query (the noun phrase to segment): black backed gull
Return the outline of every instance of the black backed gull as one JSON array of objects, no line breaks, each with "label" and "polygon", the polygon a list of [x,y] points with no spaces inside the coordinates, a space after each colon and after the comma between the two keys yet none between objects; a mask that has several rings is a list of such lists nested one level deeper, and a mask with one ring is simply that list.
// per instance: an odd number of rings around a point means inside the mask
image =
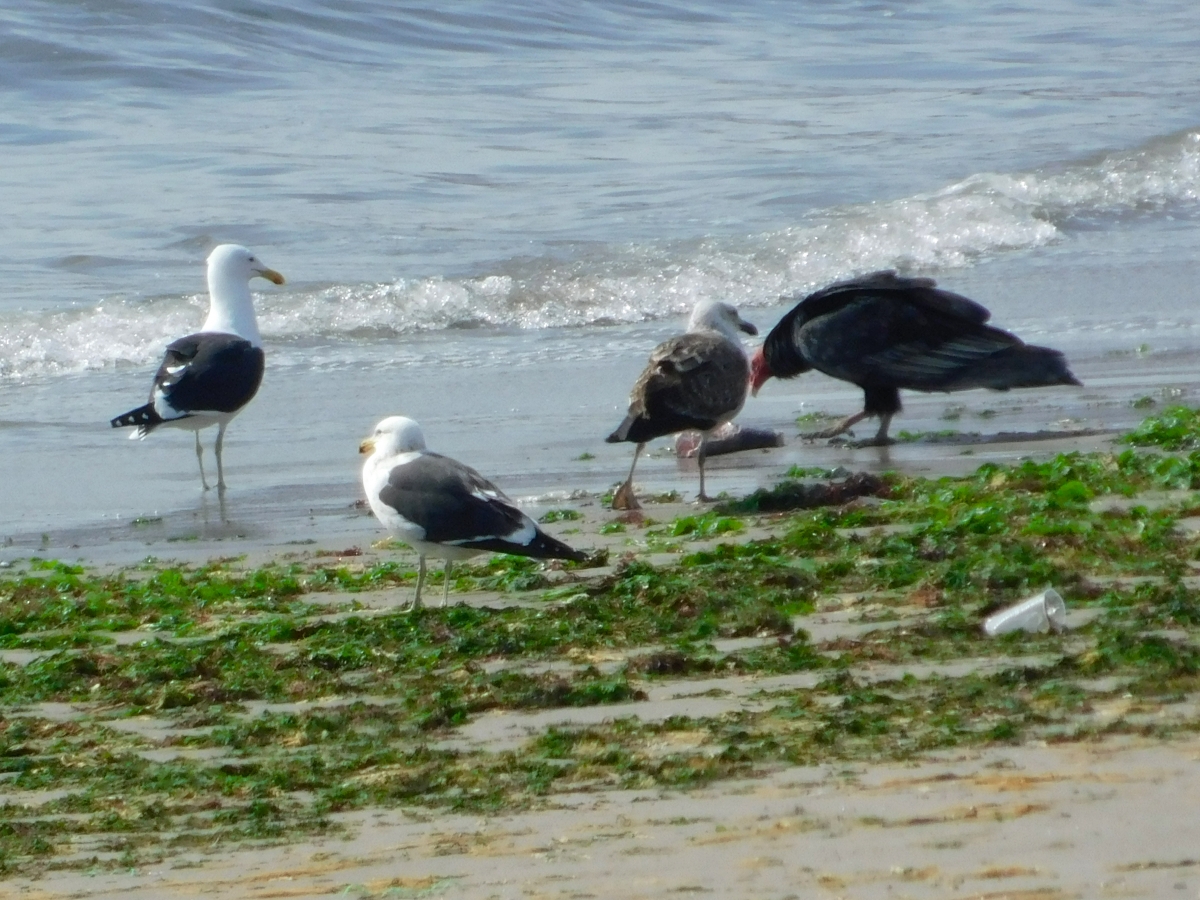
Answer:
[{"label": "black backed gull", "polygon": [[201,331],[171,342],[153,382],[149,403],[110,420],[112,427],[137,427],[131,438],[143,438],[157,427],[166,426],[190,429],[195,433],[195,448],[204,490],[210,489],[205,477],[199,431],[213,425],[219,426],[215,447],[219,492],[225,489],[222,459],[223,438],[228,424],[255,395],[263,377],[264,357],[248,282],[254,277],[262,277],[276,284],[284,284],[284,277],[259,261],[246,247],[225,243],[215,248],[206,260],[211,309]]},{"label": "black backed gull", "polygon": [[611,443],[627,441],[637,443],[628,478],[613,497],[613,509],[637,509],[639,505],[633,492],[634,469],[645,443],[655,438],[687,430],[698,430],[702,435],[697,455],[700,478],[699,500],[706,501],[704,473],[705,445],[710,432],[733,419],[745,403],[750,374],[749,361],[737,332],[757,335],[757,328],[742,319],[733,305],[715,301],[700,301],[694,307],[686,333],[665,341],[652,351],[648,364],[631,392],[628,415],[618,428],[605,439]]},{"label": "black backed gull", "polygon": [[554,558],[582,562],[587,556],[548,535],[493,484],[471,468],[445,456],[427,451],[423,433],[417,422],[399,415],[382,420],[371,435],[360,443],[360,453],[370,454],[363,467],[363,483],[372,511],[390,533],[409,544],[419,555],[418,581],[411,609],[420,608],[427,556],[445,559],[445,583],[442,606],[447,604],[452,563],[489,551],[543,559]]}]

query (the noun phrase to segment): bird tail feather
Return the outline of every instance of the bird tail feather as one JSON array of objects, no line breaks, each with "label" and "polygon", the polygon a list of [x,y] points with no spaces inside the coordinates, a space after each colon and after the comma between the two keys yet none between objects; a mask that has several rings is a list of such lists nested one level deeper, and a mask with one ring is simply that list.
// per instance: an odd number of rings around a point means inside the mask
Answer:
[{"label": "bird tail feather", "polygon": [[609,443],[618,443],[630,440],[629,434],[632,427],[638,421],[638,417],[630,414],[625,419],[605,440]]},{"label": "bird tail feather", "polygon": [[973,366],[960,382],[945,389],[956,390],[979,387],[1001,390],[1058,385],[1083,385],[1069,369],[1063,353],[1047,347],[1018,344],[993,355]]},{"label": "bird tail feather", "polygon": [[166,421],[157,413],[152,402],[113,418],[110,423],[113,428],[126,427],[136,427],[134,433],[130,435],[131,439],[142,439],[157,426]]},{"label": "bird tail feather", "polygon": [[588,554],[578,551],[559,540],[543,532],[539,529],[533,541],[524,548],[523,554],[535,558],[544,559],[548,558],[563,559],[578,562],[583,562],[588,558]]}]

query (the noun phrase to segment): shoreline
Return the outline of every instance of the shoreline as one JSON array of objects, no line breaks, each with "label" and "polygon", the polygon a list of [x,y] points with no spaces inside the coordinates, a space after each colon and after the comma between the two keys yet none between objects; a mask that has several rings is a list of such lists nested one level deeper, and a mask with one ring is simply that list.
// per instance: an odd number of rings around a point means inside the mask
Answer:
[{"label": "shoreline", "polygon": [[[94,564],[130,564],[148,555],[195,561],[210,556],[280,553],[294,542],[359,543],[382,537],[354,508],[361,495],[357,443],[380,416],[362,409],[364,397],[344,409],[338,398],[354,395],[357,372],[321,373],[321,395],[313,395],[304,378],[276,377],[230,429],[225,449],[230,486],[223,516],[216,493],[201,494],[188,434],[166,431],[139,442],[121,440],[108,427],[88,426],[76,432],[49,425],[33,445],[10,456],[13,478],[0,549],[0,562],[35,554]],[[982,464],[1104,448],[1111,437],[1177,400],[1200,394],[1200,377],[1185,354],[1164,354],[1153,360],[1106,356],[1075,363],[1085,388],[946,394],[904,394],[905,409],[893,423],[893,434],[914,437],[887,448],[854,448],[843,443],[800,440],[797,416],[844,413],[862,403],[859,389],[820,376],[768,384],[737,420],[743,426],[781,430],[785,446],[713,457],[708,463],[714,491],[738,496],[772,484],[793,467],[932,476],[966,474]],[[633,445],[605,445],[601,435],[624,411],[625,373],[604,359],[587,365],[568,360],[509,371],[493,408],[479,412],[475,399],[497,380],[489,368],[462,370],[453,386],[443,385],[438,372],[418,372],[387,412],[402,411],[423,423],[431,447],[479,469],[521,504],[535,511],[575,497],[603,495],[624,477]],[[669,439],[650,443],[638,469],[638,490],[646,495],[676,491],[685,499],[696,491],[696,461],[676,459]],[[302,427],[291,416],[296,403],[279,393],[288,383],[319,401]],[[556,382],[568,402],[551,409],[531,401],[545,390],[546,378]],[[85,395],[79,403],[117,403]],[[203,435],[211,463],[211,429]]]},{"label": "shoreline", "polygon": [[[432,448],[472,465],[522,503],[556,492],[604,493],[625,476],[633,447],[605,444],[603,438],[624,415],[628,392],[653,345],[681,329],[679,321],[661,320],[636,324],[539,332],[489,329],[421,333],[353,348],[357,363],[345,364],[336,343],[267,342],[268,368],[260,394],[229,428],[226,445],[228,504],[232,520],[280,545],[289,540],[342,540],[348,530],[336,520],[359,496],[357,443],[386,414],[405,414],[421,423]],[[1127,430],[1153,411],[1200,396],[1192,328],[1173,300],[1197,268],[1186,258],[1157,258],[1130,272],[1065,246],[937,274],[942,285],[977,299],[993,310],[995,323],[1032,342],[1062,349],[1085,387],[903,395],[904,409],[891,430],[932,436],[948,431],[984,435]],[[38,551],[45,533],[51,550],[72,559],[135,560],[146,546],[130,538],[131,521],[164,519],[175,538],[200,536],[213,498],[201,498],[189,434],[165,431],[134,442],[107,426],[107,418],[144,397],[153,364],[13,384],[0,398],[0,452],[7,465],[7,493],[0,507],[0,561]],[[797,418],[822,412],[842,416],[861,407],[861,390],[812,372],[791,381],[771,380],[741,413],[738,424],[784,432],[784,448],[712,459],[715,490],[737,495],[765,486],[793,466],[931,475],[963,473],[984,459],[1009,460],[1071,447],[1070,441],[969,445],[927,441],[897,445],[885,453],[799,441]],[[644,493],[693,492],[694,462],[676,460],[654,443],[637,470]],[[765,332],[789,307],[787,303],[747,309],[748,317]],[[1144,301],[1145,313],[1117,326],[1132,297]],[[205,544],[213,555],[229,554],[228,538]],[[212,430],[203,435],[211,469]],[[258,552],[262,537],[248,540],[246,552]],[[1103,446],[1100,435],[1074,446]]]},{"label": "shoreline", "polygon": [[[639,464],[638,493],[680,498],[646,505],[646,522],[625,522],[598,499],[624,477],[633,447],[603,444],[650,346],[677,327],[665,322],[607,332],[596,355],[551,355],[536,365],[392,366],[378,370],[270,368],[261,395],[228,432],[226,500],[200,494],[188,434],[170,432],[136,444],[88,420],[144,391],[142,372],[35,385],[0,410],[16,491],[5,511],[0,579],[67,585],[0,647],[0,673],[8,691],[0,766],[12,803],[0,816],[20,826],[0,877],[29,900],[63,896],[192,897],[218,889],[232,898],[359,896],[658,895],[701,888],[756,899],[822,891],[860,898],[1014,895],[1046,899],[1127,890],[1153,896],[1198,884],[1191,829],[1157,827],[1196,804],[1183,773],[1197,757],[1197,657],[1194,493],[1137,470],[1132,501],[1114,487],[1112,467],[1087,462],[1148,415],[1198,395],[1200,379],[1187,349],[1113,353],[1110,343],[1069,356],[1086,388],[905,396],[892,433],[916,436],[886,449],[800,441],[798,418],[857,409],[859,390],[817,375],[768,385],[737,422],[785,432],[785,446],[710,459],[710,490],[738,497],[775,485],[790,468],[882,474],[908,492],[897,504],[867,499],[811,512],[729,515],[692,503],[697,466],[656,442]],[[383,414],[399,412],[421,421],[432,447],[479,469],[535,516],[566,510],[547,529],[579,549],[608,551],[606,563],[589,569],[544,567],[496,557],[456,570],[455,608],[406,616],[414,556],[393,546],[360,501],[358,441]],[[986,641],[976,625],[987,610],[1041,589],[1050,581],[1069,601],[1069,632]],[[984,463],[1034,466],[1079,451],[1078,472],[1042,476],[1044,493],[966,478]],[[63,628],[54,611],[84,596],[107,618]],[[1117,814],[1141,839],[1083,823]],[[961,476],[939,492],[922,480]],[[14,412],[33,396],[34,422]]]},{"label": "shoreline", "polygon": [[[5,246],[0,331],[0,900],[664,900],[1067,900],[1200,895],[1200,306],[1200,83],[1194,75],[1200,20],[1172,6],[816,4],[154,4],[36,3],[4,16]],[[764,337],[801,296],[845,279],[892,267],[982,304],[994,326],[1063,355],[1084,386],[903,396],[888,449],[799,437],[861,408],[861,390],[815,373],[767,384],[736,424],[783,435],[783,446],[711,458],[705,485],[718,504],[696,504],[697,463],[653,441],[636,466],[642,512],[607,509],[635,446],[605,444],[653,347],[681,332],[697,300],[729,301]],[[360,442],[387,415],[415,418],[431,449],[479,470],[583,561],[485,555],[429,571],[425,607],[411,610],[418,556],[379,526],[363,501]],[[251,289],[266,367],[259,393],[232,421],[223,450],[228,493],[202,493],[191,433],[166,427],[138,442],[109,420],[145,403],[166,346],[206,321],[205,257],[226,241],[244,245],[287,280]],[[1047,631],[989,634],[985,622],[1053,587],[1066,607]],[[209,479],[215,472],[213,428],[201,436]]]}]

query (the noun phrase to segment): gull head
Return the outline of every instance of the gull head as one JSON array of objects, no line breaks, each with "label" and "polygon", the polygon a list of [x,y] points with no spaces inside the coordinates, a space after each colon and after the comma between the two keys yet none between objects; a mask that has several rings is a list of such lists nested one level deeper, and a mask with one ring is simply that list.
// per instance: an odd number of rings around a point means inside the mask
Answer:
[{"label": "gull head", "polygon": [[234,244],[221,244],[212,251],[207,260],[210,283],[225,283],[229,281],[239,281],[247,284],[253,277],[262,277],[277,285],[283,285],[285,280],[283,275],[265,265],[246,247]]},{"label": "gull head", "polygon": [[696,304],[689,320],[688,331],[710,330],[718,331],[736,343],[739,331],[753,336],[758,334],[757,328],[752,324],[742,319],[734,306],[728,303],[711,300],[702,300]]},{"label": "gull head", "polygon": [[424,451],[426,447],[424,436],[421,428],[417,422],[402,416],[391,416],[379,422],[371,435],[362,441],[359,448],[360,454],[371,454],[376,457],[385,458],[408,452]]}]

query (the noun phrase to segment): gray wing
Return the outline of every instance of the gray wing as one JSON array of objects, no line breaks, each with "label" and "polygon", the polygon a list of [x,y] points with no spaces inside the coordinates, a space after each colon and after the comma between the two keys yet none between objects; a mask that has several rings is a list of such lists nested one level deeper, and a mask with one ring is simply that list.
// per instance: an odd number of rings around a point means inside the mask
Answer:
[{"label": "gray wing", "polygon": [[424,529],[426,541],[470,549],[494,551],[539,558],[556,558],[582,561],[586,556],[545,533],[500,490],[473,468],[436,453],[424,453],[416,459],[393,468],[379,495],[381,501],[394,509],[403,517]]},{"label": "gray wing", "polygon": [[426,453],[412,461],[395,467],[380,492],[380,500],[397,511],[402,516],[425,530],[427,540],[434,543],[456,543],[472,539],[505,537],[526,527],[527,518],[499,489],[473,469],[440,454]]}]

